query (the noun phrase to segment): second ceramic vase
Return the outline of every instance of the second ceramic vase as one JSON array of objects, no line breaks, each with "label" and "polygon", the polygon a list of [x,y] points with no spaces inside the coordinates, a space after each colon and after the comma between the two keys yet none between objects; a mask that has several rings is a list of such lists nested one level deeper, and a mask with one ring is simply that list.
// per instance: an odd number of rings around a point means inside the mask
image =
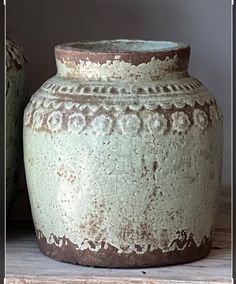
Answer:
[{"label": "second ceramic vase", "polygon": [[8,37],[6,41],[6,193],[7,213],[8,213],[16,193],[17,183],[20,168],[22,164],[22,140],[23,124],[22,122],[24,109],[27,103],[26,80],[27,63],[21,47],[12,39]]}]

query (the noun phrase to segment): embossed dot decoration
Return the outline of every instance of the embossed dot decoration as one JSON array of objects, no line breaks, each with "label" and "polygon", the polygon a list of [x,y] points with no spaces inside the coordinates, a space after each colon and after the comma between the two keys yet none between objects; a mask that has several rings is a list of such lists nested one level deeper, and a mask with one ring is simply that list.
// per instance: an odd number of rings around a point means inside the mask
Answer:
[{"label": "embossed dot decoration", "polygon": [[208,123],[208,118],[205,112],[199,109],[195,109],[197,110],[194,110],[194,121],[196,124],[197,125],[201,128],[203,129],[207,127]]},{"label": "embossed dot decoration", "polygon": [[39,109],[35,111],[33,115],[33,125],[35,129],[38,129],[42,127],[44,118],[44,111]]},{"label": "embossed dot decoration", "polygon": [[[97,135],[103,135],[110,134],[113,128],[117,127],[124,133],[137,133],[144,128],[153,133],[157,134],[162,134],[169,130],[173,130],[179,132],[185,132],[191,124],[190,120],[187,113],[181,110],[173,112],[170,118],[163,113],[158,111],[154,108],[154,104],[152,105],[154,109],[144,108],[140,107],[134,110],[129,107],[121,105],[112,106],[105,107],[104,105],[95,105],[90,108],[89,109],[87,104],[68,104],[67,108],[71,108],[69,114],[64,111],[63,105],[61,102],[57,104],[58,109],[56,111],[51,102],[50,108],[35,108],[35,104],[29,102],[24,114],[24,124],[29,127],[31,123],[35,130],[49,130],[50,132],[61,131],[67,129],[70,131],[79,133],[86,129],[92,128],[94,133]],[[209,122],[208,116],[204,110],[192,108],[194,126],[195,125],[203,130],[208,126]],[[210,116],[212,123],[218,123],[220,118],[215,105],[209,105]],[[105,112],[109,112],[114,109],[116,112],[115,117]],[[106,113],[97,116],[96,112],[100,110]]]},{"label": "embossed dot decoration", "polygon": [[118,120],[118,123],[123,133],[138,133],[138,130],[139,132],[141,126],[141,122],[137,115],[133,114],[127,114],[123,116]]},{"label": "embossed dot decoration", "polygon": [[176,132],[181,132],[185,131],[189,128],[190,124],[190,121],[187,114],[186,115],[183,111],[179,111],[172,114],[171,116],[173,120],[173,130],[178,131]]},{"label": "embossed dot decoration", "polygon": [[68,127],[69,131],[73,131],[80,132],[82,131],[86,124],[85,118],[82,114],[78,113],[73,113],[75,114],[69,115],[68,122]]},{"label": "embossed dot decoration", "polygon": [[149,115],[147,119],[147,126],[150,131],[156,133],[163,134],[167,129],[167,120],[163,114],[156,113],[153,115]]},{"label": "embossed dot decoration", "polygon": [[91,124],[94,131],[96,135],[102,135],[109,134],[111,132],[112,126],[112,120],[109,116],[105,115],[100,115],[93,120]]},{"label": "embossed dot decoration", "polygon": [[50,131],[57,131],[61,128],[62,124],[62,113],[59,111],[55,111],[50,114],[49,115],[47,121],[47,125]]}]

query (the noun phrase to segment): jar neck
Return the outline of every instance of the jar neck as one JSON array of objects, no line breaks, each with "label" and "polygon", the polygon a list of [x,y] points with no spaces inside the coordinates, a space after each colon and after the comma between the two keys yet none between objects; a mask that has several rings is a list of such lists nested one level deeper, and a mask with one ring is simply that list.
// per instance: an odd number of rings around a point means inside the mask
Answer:
[{"label": "jar neck", "polygon": [[118,81],[135,82],[164,80],[174,78],[185,77],[189,75],[187,71],[190,53],[190,48],[188,46],[172,49],[157,51],[140,51],[118,52],[117,51],[111,52],[92,51],[82,50],[65,46],[57,46],[55,49],[55,53],[58,75],[70,79],[74,79],[84,81]]}]

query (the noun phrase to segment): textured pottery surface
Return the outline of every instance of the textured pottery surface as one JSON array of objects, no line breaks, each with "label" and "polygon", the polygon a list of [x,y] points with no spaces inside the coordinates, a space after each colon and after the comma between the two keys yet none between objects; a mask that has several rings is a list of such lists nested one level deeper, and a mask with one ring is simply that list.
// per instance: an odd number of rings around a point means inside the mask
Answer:
[{"label": "textured pottery surface", "polygon": [[35,227],[40,248],[43,253],[58,260],[85,265],[116,267],[139,267],[165,265],[190,261],[204,257],[209,253],[213,236],[219,190],[221,183],[222,157],[222,115],[213,97],[200,81],[190,76],[187,72],[190,50],[188,45],[169,42],[116,40],[98,42],[66,44],[56,47],[55,51],[58,74],[47,81],[33,96],[24,113],[24,156],[27,182]]},{"label": "textured pottery surface", "polygon": [[22,161],[22,126],[23,115],[24,109],[26,105],[26,60],[21,49],[14,40],[7,38],[6,43],[6,190],[7,212],[13,199],[16,192],[16,184],[17,178]]}]

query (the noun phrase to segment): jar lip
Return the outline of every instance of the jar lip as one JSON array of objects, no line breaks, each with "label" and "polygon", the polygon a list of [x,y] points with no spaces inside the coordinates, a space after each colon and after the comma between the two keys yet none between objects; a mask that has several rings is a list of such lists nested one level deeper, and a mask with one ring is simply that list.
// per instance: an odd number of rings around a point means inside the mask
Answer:
[{"label": "jar lip", "polygon": [[185,43],[181,42],[167,41],[150,40],[132,39],[114,39],[110,40],[83,41],[64,43],[57,45],[54,49],[61,50],[83,53],[83,52],[87,53],[118,54],[128,54],[133,53],[131,54],[154,53],[158,53],[172,51],[176,51],[182,49],[189,49],[189,45]]},{"label": "jar lip", "polygon": [[[177,71],[185,71],[188,65],[190,53],[190,46],[184,43],[180,43],[167,41],[157,41],[120,39],[115,40],[85,41],[66,43],[62,44],[55,47],[55,55],[57,62],[67,62],[67,64],[79,65],[83,62],[91,62],[97,64],[104,64],[116,62],[125,62],[137,66],[141,64],[145,64],[155,60],[166,61],[164,60],[174,59]],[[146,48],[141,48],[146,45]],[[155,46],[155,49],[152,47]]]}]

